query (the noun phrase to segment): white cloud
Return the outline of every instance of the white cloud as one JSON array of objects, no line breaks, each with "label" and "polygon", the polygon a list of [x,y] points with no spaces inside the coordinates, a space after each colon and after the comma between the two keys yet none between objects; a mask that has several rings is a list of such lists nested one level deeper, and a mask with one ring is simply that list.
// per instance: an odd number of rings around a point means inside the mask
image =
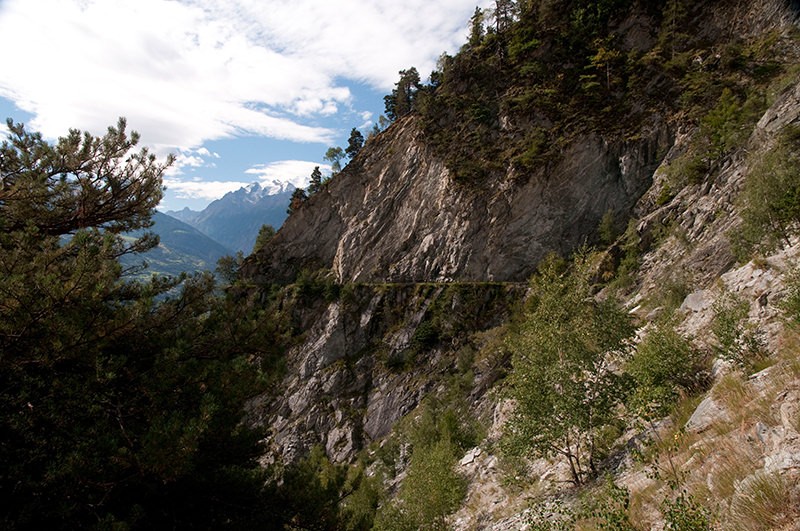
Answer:
[{"label": "white cloud", "polygon": [[218,154],[210,152],[206,147],[202,147],[194,150],[190,149],[183,149],[175,153],[175,162],[164,172],[168,176],[176,176],[185,174],[187,169],[191,170],[199,168],[214,168],[216,163],[207,159],[211,158],[216,159],[220,158]]},{"label": "white cloud", "polygon": [[251,183],[232,181],[207,181],[191,180],[187,181],[176,178],[169,177],[164,179],[164,183],[168,191],[172,192],[177,199],[191,199],[214,200],[219,198],[229,192],[235,191]]},{"label": "white cloud", "polygon": [[434,66],[436,58],[444,50],[454,51],[464,40],[466,25],[476,0],[407,0],[403,2],[350,0],[136,0],[3,0],[0,4],[0,46],[4,50],[0,81],[0,95],[13,100],[20,108],[35,115],[31,127],[53,137],[75,127],[100,133],[119,116],[126,116],[131,127],[141,133],[145,142],[170,148],[194,148],[210,140],[242,135],[255,135],[302,142],[331,142],[336,132],[314,124],[314,120],[352,107],[352,95],[344,80],[364,81],[381,90],[391,90],[400,69],[415,65],[424,77]]},{"label": "white cloud", "polygon": [[[232,192],[256,182],[270,193],[277,193],[286,189],[287,184],[303,188],[307,187],[311,173],[315,166],[319,166],[323,174],[330,173],[330,166],[314,162],[295,160],[285,160],[256,165],[246,170],[245,174],[253,177],[250,182],[237,181],[205,181],[198,177],[182,178],[178,175],[173,173],[164,178],[164,183],[169,193],[179,200],[200,200],[209,201],[221,198],[227,193]],[[201,152],[204,148],[196,151]]]},{"label": "white cloud", "polygon": [[288,183],[300,188],[304,188],[308,185],[311,173],[315,167],[319,166],[322,173],[330,173],[330,166],[315,162],[296,160],[284,160],[266,164],[256,165],[245,171],[246,174],[251,175],[265,188],[275,188]]}]

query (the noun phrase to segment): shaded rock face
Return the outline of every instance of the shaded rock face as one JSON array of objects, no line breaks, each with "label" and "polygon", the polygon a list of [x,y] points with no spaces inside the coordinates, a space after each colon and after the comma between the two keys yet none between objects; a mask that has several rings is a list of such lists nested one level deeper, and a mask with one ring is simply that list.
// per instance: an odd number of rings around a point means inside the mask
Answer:
[{"label": "shaded rock face", "polygon": [[[508,318],[512,305],[523,296],[525,286],[501,284],[354,286],[351,293],[308,312],[303,318],[315,322],[307,331],[302,342],[287,353],[287,375],[278,394],[260,397],[250,404],[250,417],[253,422],[270,428],[268,460],[276,458],[292,461],[304,455],[315,445],[323,446],[329,458],[336,462],[350,461],[360,449],[388,434],[397,421],[412,410],[452,372],[462,351],[477,350],[470,333],[496,326]],[[476,370],[473,387],[477,396],[486,391],[498,376],[495,367]]]},{"label": "shaded rock face", "polygon": [[331,268],[340,281],[374,282],[379,281],[402,282],[463,280],[521,281],[528,278],[541,258],[550,251],[569,252],[593,235],[603,214],[610,210],[620,219],[626,219],[634,205],[651,184],[651,175],[673,142],[667,127],[656,119],[635,142],[609,144],[593,133],[577,138],[556,162],[532,175],[520,175],[509,169],[508,175],[476,185],[454,182],[443,162],[426,146],[424,136],[413,118],[405,118],[373,140],[347,168],[289,218],[273,241],[244,267],[247,277],[289,280],[302,268]]}]

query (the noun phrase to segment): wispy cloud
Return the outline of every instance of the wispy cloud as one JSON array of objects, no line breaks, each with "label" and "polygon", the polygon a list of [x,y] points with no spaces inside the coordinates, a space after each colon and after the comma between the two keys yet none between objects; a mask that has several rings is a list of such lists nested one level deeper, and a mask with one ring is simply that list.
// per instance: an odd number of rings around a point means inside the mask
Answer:
[{"label": "wispy cloud", "polygon": [[454,49],[463,42],[466,21],[474,6],[474,0],[414,0],[396,1],[331,0],[136,0],[4,0],[0,5],[0,46],[4,50],[0,81],[0,94],[35,116],[31,126],[49,136],[62,135],[70,126],[100,132],[118,116],[126,116],[131,126],[141,132],[147,143],[173,149],[199,147],[206,141],[241,135],[254,135],[301,142],[330,142],[336,132],[316,124],[314,119],[352,108],[352,95],[346,80],[359,81],[387,91],[394,85],[398,70],[415,64],[423,75],[431,70],[441,51]]},{"label": "wispy cloud", "polygon": [[[253,178],[249,182],[237,181],[207,181],[197,177],[187,177],[174,172],[167,176],[164,180],[165,187],[179,199],[195,199],[212,200],[221,197],[228,192],[232,192],[255,182],[274,193],[284,190],[287,183],[297,187],[304,188],[308,185],[311,173],[317,165],[323,173],[330,173],[330,166],[314,162],[297,160],[285,160],[266,164],[256,165],[246,170],[245,174]],[[195,162],[202,159],[191,157],[186,158]],[[186,166],[194,165],[188,162]]]},{"label": "wispy cloud", "polygon": [[221,197],[229,192],[235,191],[251,183],[232,181],[213,181],[191,180],[185,180],[175,177],[165,177],[164,182],[167,189],[173,193],[178,199],[192,199],[213,200]]},{"label": "wispy cloud", "polygon": [[253,176],[254,181],[258,181],[263,187],[269,187],[281,183],[289,183],[300,188],[305,188],[308,184],[314,167],[319,167],[322,173],[330,173],[330,166],[315,162],[296,160],[285,160],[266,164],[257,165],[245,171],[245,173]]}]

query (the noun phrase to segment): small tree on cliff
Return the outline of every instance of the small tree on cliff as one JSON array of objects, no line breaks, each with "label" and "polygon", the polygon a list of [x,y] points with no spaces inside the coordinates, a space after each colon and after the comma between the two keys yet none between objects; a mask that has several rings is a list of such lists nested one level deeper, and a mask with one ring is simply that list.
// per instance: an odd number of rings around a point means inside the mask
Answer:
[{"label": "small tree on cliff", "polygon": [[352,128],[350,136],[348,140],[348,146],[345,150],[346,155],[351,159],[355,157],[362,148],[364,144],[364,138],[361,132],[356,128]]},{"label": "small tree on cliff", "polygon": [[340,147],[330,147],[326,152],[323,159],[331,163],[331,167],[332,175],[338,174],[341,170],[342,167],[341,162],[345,155],[344,150]]},{"label": "small tree on cliff", "polygon": [[559,260],[551,258],[545,261],[531,281],[531,293],[523,322],[507,342],[512,352],[511,394],[516,401],[516,408],[507,433],[508,448],[513,452],[541,456],[559,456],[567,460],[574,484],[581,484],[594,471],[600,431],[614,419],[618,406],[625,397],[625,380],[611,369],[616,360],[628,350],[627,343],[633,332],[627,313],[612,300],[598,301],[593,298],[585,261],[579,257],[568,270]]},{"label": "small tree on cliff", "polygon": [[384,97],[385,109],[385,114],[389,120],[394,121],[401,117],[411,113],[414,109],[414,102],[416,94],[421,87],[419,72],[412,66],[409,70],[400,70],[400,78],[391,94]]},{"label": "small tree on cliff", "polygon": [[287,212],[289,214],[298,209],[308,198],[308,196],[305,191],[301,188],[296,188],[292,194]]},{"label": "small tree on cliff", "polygon": [[308,188],[308,194],[312,195],[320,190],[322,185],[322,174],[319,168],[319,166],[315,166],[310,176],[310,180]]}]

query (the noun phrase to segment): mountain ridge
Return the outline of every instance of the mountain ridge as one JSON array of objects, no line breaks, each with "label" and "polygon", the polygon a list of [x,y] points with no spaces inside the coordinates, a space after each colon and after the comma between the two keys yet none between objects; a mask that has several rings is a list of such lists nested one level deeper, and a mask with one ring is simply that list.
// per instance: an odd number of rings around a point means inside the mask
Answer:
[{"label": "mountain ridge", "polygon": [[[152,218],[154,225],[148,230],[159,236],[159,245],[144,254],[130,255],[123,256],[123,264],[129,267],[139,265],[144,260],[149,265],[142,273],[148,275],[155,273],[177,276],[184,272],[213,271],[219,258],[230,255],[232,251],[188,224],[161,212],[155,212]],[[126,236],[132,238],[139,237],[145,231],[137,231]]]},{"label": "mountain ridge", "polygon": [[212,202],[200,212],[185,208],[179,211],[167,211],[166,213],[194,227],[218,242],[223,242],[235,252],[240,251],[247,255],[252,249],[259,231],[262,225],[270,225],[274,228],[279,228],[286,218],[288,205],[295,185],[275,181],[268,185],[255,182],[232,192],[226,193],[223,197]]}]

